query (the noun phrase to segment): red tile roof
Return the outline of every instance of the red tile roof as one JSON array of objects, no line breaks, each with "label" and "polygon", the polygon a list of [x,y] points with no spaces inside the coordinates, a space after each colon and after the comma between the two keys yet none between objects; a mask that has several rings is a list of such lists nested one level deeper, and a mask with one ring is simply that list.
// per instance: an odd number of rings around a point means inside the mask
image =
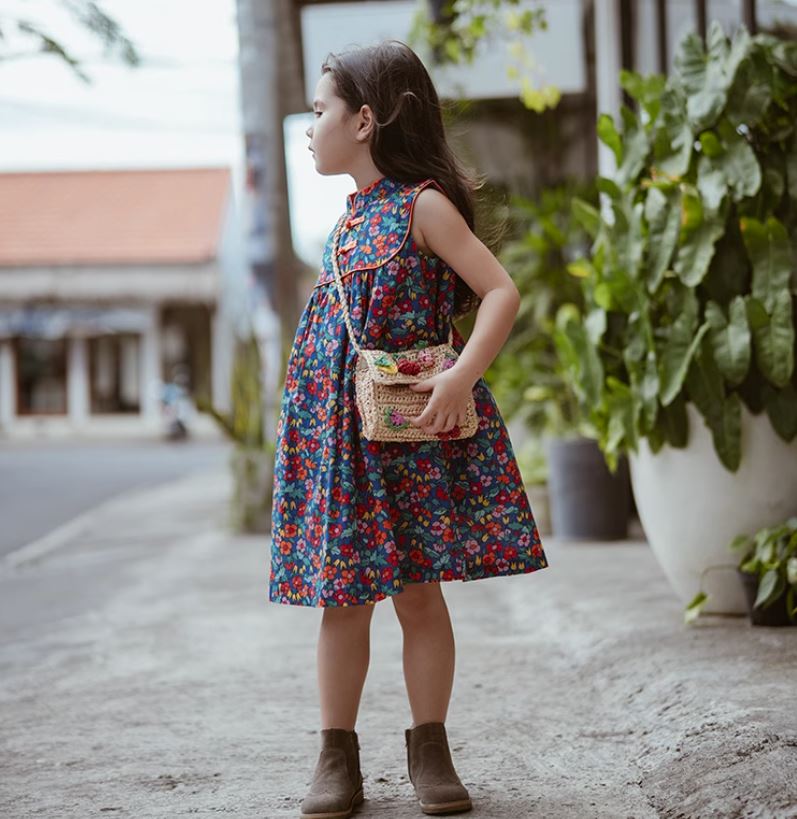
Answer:
[{"label": "red tile roof", "polygon": [[227,198],[230,193],[230,172],[227,167],[183,169],[0,173],[0,267],[9,266],[181,263],[204,262],[216,256]]}]

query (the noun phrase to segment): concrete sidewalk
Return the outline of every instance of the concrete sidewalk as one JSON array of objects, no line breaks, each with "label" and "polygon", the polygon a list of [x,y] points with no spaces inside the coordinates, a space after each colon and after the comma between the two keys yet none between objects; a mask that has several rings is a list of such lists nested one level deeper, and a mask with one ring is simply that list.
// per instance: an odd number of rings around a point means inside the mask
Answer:
[{"label": "concrete sidewalk", "polygon": [[[95,816],[158,817],[229,815],[245,819],[295,817],[316,761],[319,737],[314,648],[321,611],[267,602],[268,538],[231,536],[225,529],[228,476],[213,471],[106,504],[59,548],[0,572],[0,815],[6,819]],[[797,817],[797,629],[752,628],[745,618],[703,617],[691,629],[645,543],[576,544],[544,539],[550,567],[531,575],[444,584],[457,641],[457,674],[447,724],[456,766],[475,803],[470,816],[488,819],[626,817]],[[366,800],[357,817],[422,817],[406,774],[403,729],[411,724],[401,666],[401,634],[390,600],[379,602],[373,619],[371,663],[358,723]]]}]

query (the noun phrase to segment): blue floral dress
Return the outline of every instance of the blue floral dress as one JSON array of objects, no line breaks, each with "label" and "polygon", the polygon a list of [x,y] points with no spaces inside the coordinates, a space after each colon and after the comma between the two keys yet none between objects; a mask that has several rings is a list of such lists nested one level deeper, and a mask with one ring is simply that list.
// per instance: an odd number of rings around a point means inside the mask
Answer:
[{"label": "blue floral dress", "polygon": [[[327,240],[319,277],[301,316],[290,353],[278,422],[274,471],[269,598],[271,602],[318,607],[370,604],[402,591],[404,584],[476,579],[532,572],[548,565],[504,421],[483,378],[474,384],[474,398],[480,422],[472,438],[385,442],[364,440],[355,399],[354,374],[357,352],[349,340],[331,265],[333,230]],[[384,177],[349,195],[337,257],[353,323],[363,347],[392,351],[445,343],[453,309],[456,272],[441,259],[421,252],[410,231],[413,204],[420,190],[437,182],[406,183]],[[465,341],[455,327],[453,348],[461,353]]]}]

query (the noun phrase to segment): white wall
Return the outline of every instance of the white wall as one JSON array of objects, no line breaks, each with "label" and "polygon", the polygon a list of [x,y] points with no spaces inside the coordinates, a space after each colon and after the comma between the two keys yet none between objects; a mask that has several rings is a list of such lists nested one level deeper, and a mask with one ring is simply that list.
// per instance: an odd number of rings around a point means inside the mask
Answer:
[{"label": "white wall", "polygon": [[[352,45],[368,45],[386,38],[395,38],[408,42],[413,16],[420,5],[412,0],[386,0],[381,2],[327,3],[303,7],[301,15],[307,102],[310,106],[322,62],[329,52],[336,52]],[[580,93],[586,89],[586,74],[582,28],[582,0],[558,0],[545,3],[548,29],[537,31],[523,40],[539,66],[538,84],[555,83],[563,93]],[[482,42],[472,65],[460,65],[449,69],[431,68],[429,61],[425,60],[440,96],[467,97],[472,99],[515,97],[519,95],[519,84],[507,77],[506,68],[514,62],[506,51],[507,37]],[[521,0],[515,9],[538,8],[538,3]]]}]

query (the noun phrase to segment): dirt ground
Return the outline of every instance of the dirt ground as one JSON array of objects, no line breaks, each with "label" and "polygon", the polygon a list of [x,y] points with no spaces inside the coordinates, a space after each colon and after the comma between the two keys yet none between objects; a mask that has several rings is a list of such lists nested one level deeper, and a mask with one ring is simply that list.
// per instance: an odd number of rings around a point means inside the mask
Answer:
[{"label": "dirt ground", "polygon": [[[321,610],[268,603],[268,538],[229,535],[225,521],[229,483],[225,472],[206,472],[153,491],[130,493],[103,507],[58,547],[0,571],[0,817],[172,817],[231,815],[242,819],[296,817],[317,757],[319,737],[314,648]],[[473,817],[562,819],[670,817],[797,817],[797,628],[752,628],[746,618],[702,616],[694,627],[684,626],[681,607],[644,542],[570,543],[543,539],[550,566],[531,575],[444,584],[457,642],[457,673],[447,724],[455,764],[474,801]],[[371,662],[358,723],[366,800],[356,817],[422,817],[407,777],[403,729],[411,724],[401,670],[401,634],[391,603],[379,602],[372,624]]]}]

